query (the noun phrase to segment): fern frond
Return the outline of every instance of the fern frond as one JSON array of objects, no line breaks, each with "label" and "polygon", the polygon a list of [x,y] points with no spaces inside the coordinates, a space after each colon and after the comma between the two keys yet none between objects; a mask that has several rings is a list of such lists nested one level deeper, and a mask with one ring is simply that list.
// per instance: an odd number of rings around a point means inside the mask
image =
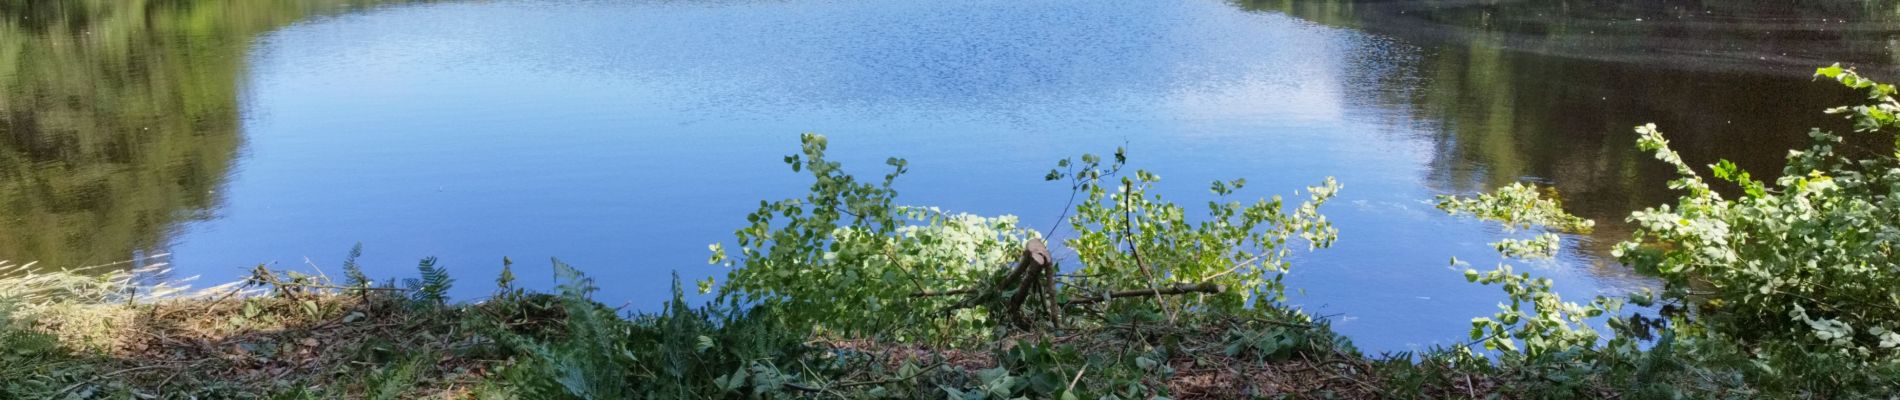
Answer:
[{"label": "fern frond", "polygon": [[555,278],[561,282],[557,288],[563,296],[571,298],[585,300],[597,289],[593,280],[577,269],[556,259],[551,259]]},{"label": "fern frond", "polygon": [[362,244],[359,242],[354,245],[343,262],[343,266],[347,282],[347,286],[358,287],[367,287],[373,284],[360,267],[357,260],[362,254]]},{"label": "fern frond", "polygon": [[453,280],[445,269],[436,265],[437,257],[428,257],[422,259],[418,264],[418,278],[412,278],[405,280],[405,286],[410,292],[411,299],[416,302],[433,305],[438,305],[446,303],[446,292],[451,287]]}]

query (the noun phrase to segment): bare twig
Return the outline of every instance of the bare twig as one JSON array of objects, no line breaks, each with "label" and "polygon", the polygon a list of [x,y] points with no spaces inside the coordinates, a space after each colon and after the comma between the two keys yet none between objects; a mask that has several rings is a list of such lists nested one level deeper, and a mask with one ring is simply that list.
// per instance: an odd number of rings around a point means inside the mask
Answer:
[{"label": "bare twig", "polygon": [[1060,227],[1063,220],[1067,218],[1068,213],[1073,206],[1075,199],[1081,190],[1082,181],[1080,177],[1075,176],[1073,165],[1069,169],[1069,174],[1071,177],[1071,193],[1067,201],[1058,216],[1043,236],[1053,239],[1053,232]]},{"label": "bare twig", "polygon": [[910,294],[911,297],[934,297],[973,294],[979,292],[979,288],[958,288],[960,289],[955,289],[940,291],[921,291]]},{"label": "bare twig", "polygon": [[[1124,235],[1128,243],[1130,252],[1133,257],[1138,268],[1147,279],[1149,288],[1158,294],[1156,278],[1143,259],[1139,251],[1138,244],[1133,233],[1132,212],[1134,192],[1131,182],[1124,179],[1124,189],[1122,194],[1124,205]],[[1177,322],[1179,317],[1162,296],[1155,296],[1156,303],[1167,313],[1170,324]]]},{"label": "bare twig", "polygon": [[1064,393],[1072,393],[1074,389],[1079,382],[1080,379],[1087,370],[1089,365],[1085,363],[1075,376],[1067,387]]},{"label": "bare twig", "polygon": [[1267,254],[1263,252],[1263,253],[1234,264],[1231,268],[1215,274],[1210,275],[1202,279],[1201,282],[1208,282],[1214,279],[1227,274],[1232,273],[1263,258]]}]

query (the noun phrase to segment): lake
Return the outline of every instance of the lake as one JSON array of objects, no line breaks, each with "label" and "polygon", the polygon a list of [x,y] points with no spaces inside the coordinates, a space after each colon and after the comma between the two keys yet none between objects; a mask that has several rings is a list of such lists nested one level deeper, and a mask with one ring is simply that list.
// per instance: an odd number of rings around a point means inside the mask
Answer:
[{"label": "lake", "polygon": [[170,263],[170,279],[234,280],[256,265],[334,274],[351,245],[362,242],[372,276],[407,278],[420,257],[439,256],[459,280],[455,295],[476,299],[510,256],[528,286],[549,287],[545,258],[558,257],[600,279],[602,302],[653,311],[666,298],[675,272],[686,282],[725,273],[705,263],[708,243],[727,242],[758,202],[802,195],[807,181],[781,164],[805,131],[829,135],[832,156],[860,175],[882,174],[885,157],[906,157],[913,172],[898,181],[904,203],[986,215],[1013,214],[1037,229],[1055,224],[1068,196],[1067,186],[1041,179],[1059,158],[1127,146],[1132,164],[1165,177],[1158,190],[1190,207],[1209,200],[1208,181],[1245,177],[1247,197],[1282,195],[1335,176],[1345,187],[1323,210],[1341,231],[1335,247],[1295,257],[1290,299],[1372,350],[1405,350],[1462,342],[1472,316],[1491,314],[1503,293],[1465,282],[1452,256],[1486,269],[1498,260],[1488,244],[1511,233],[1432,209],[1435,195],[1474,193],[1521,180],[1554,186],[1572,211],[1600,222],[1595,234],[1571,237],[1559,259],[1520,268],[1549,277],[1573,300],[1649,287],[1653,282],[1613,262],[1606,249],[1629,233],[1622,215],[1670,200],[1669,171],[1634,148],[1633,126],[1655,121],[1694,164],[1727,158],[1767,175],[1809,127],[1842,125],[1819,110],[1856,99],[1854,93],[1808,78],[1814,67],[1841,60],[1883,80],[1896,72],[1894,6],[1861,1],[1707,2],[1585,1],[1571,8],[1534,2],[1188,1],[1169,2],[641,1],[98,1],[0,2],[0,260],[38,261],[41,268]]}]

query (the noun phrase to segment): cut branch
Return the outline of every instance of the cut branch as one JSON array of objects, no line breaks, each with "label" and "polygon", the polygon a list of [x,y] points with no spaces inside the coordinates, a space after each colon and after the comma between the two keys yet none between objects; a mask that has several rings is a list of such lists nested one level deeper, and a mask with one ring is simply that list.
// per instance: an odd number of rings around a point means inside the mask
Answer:
[{"label": "cut branch", "polygon": [[928,290],[916,292],[910,294],[911,297],[936,297],[973,294],[979,292],[979,288],[961,288],[957,289],[940,291],[930,291]]},{"label": "cut branch", "polygon": [[[1002,288],[1015,288],[1014,293],[1005,305],[1005,311],[1021,326],[1030,326],[1030,322],[1022,311],[1022,306],[1032,292],[1037,292],[1047,297],[1054,293],[1053,282],[1049,282],[1049,287],[1041,287],[1044,270],[1054,269],[1051,255],[1041,239],[1030,239],[1026,244],[1017,268],[1004,283]],[[1052,318],[1052,321],[1060,318]]]},{"label": "cut branch", "polygon": [[1111,292],[1101,297],[1079,298],[1068,300],[1062,304],[1066,305],[1087,304],[1096,303],[1111,299],[1133,297],[1153,297],[1165,295],[1175,295],[1195,293],[1203,293],[1214,294],[1221,293],[1225,290],[1221,285],[1208,283],[1200,283],[1198,284],[1177,284],[1172,286],[1155,289],[1142,289]]},{"label": "cut branch", "polygon": [[[1224,286],[1209,283],[1187,284],[1183,283],[1155,289],[1136,289],[1110,292],[1108,298],[1145,297],[1157,295],[1174,295],[1198,293],[1216,294],[1224,292]],[[942,291],[929,291],[912,293],[911,297],[935,297],[974,294],[982,291],[977,288],[962,288]],[[1100,302],[1102,298],[1091,298],[1089,299],[1074,299],[1062,303],[1062,305],[1084,304]]]},{"label": "cut branch", "polygon": [[[1017,265],[1006,273],[993,285],[942,290],[922,290],[909,294],[912,298],[955,296],[967,296],[961,301],[948,307],[945,311],[981,306],[993,307],[991,312],[1012,324],[1021,327],[1032,327],[1032,318],[1045,318],[1059,330],[1063,306],[1099,303],[1115,298],[1153,297],[1166,310],[1168,305],[1161,296],[1199,293],[1220,294],[1226,289],[1221,285],[1209,283],[1178,283],[1164,287],[1154,280],[1148,280],[1149,289],[1124,290],[1102,293],[1098,296],[1057,301],[1056,270],[1052,258],[1041,239],[1032,239],[1025,243],[1023,253]],[[1041,296],[1035,303],[1029,301],[1032,295]]]}]

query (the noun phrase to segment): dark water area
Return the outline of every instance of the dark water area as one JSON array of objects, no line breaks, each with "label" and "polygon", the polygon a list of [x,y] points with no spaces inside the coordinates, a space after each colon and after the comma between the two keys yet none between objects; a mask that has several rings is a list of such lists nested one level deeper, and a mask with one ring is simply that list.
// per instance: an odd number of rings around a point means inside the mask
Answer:
[{"label": "dark water area", "polygon": [[[1241,2],[1243,8],[1286,13],[1331,26],[1352,28],[1406,41],[1422,49],[1412,69],[1381,77],[1373,101],[1408,113],[1438,145],[1430,182],[1447,193],[1479,191],[1521,180],[1556,186],[1572,211],[1600,222],[1593,251],[1606,258],[1608,245],[1629,235],[1621,219],[1631,211],[1673,201],[1674,194],[1662,185],[1674,175],[1634,147],[1630,126],[1656,122],[1692,166],[1728,159],[1761,176],[1777,173],[1788,150],[1804,146],[1811,127],[1846,132],[1851,128],[1843,119],[1822,113],[1825,108],[1859,102],[1861,95],[1812,78],[1815,68],[1838,62],[1881,80],[1896,78],[1895,43],[1900,43],[1900,3],[1849,1],[1353,1]],[[1888,145],[1875,141],[1850,141],[1846,150],[1883,154]]]},{"label": "dark water area", "polygon": [[1285,12],[1328,25],[1347,27],[1405,39],[1413,43],[1449,45],[1476,44],[1545,56],[1640,64],[1653,68],[1684,69],[1719,73],[1748,72],[1806,77],[1817,64],[1842,63],[1869,73],[1895,73],[1895,25],[1900,22],[1900,8],[1894,2],[1874,0],[1565,0],[1553,1],[1515,0],[1345,0],[1259,1],[1243,0],[1236,2],[1246,8]]},{"label": "dark water area", "polygon": [[1468,283],[1444,261],[1454,256],[1486,269],[1498,260],[1487,244],[1511,233],[1432,210],[1432,196],[1475,192],[1523,180],[1554,186],[1573,211],[1600,222],[1597,233],[1574,237],[1558,260],[1519,267],[1556,280],[1559,292],[1576,299],[1652,285],[1607,257],[1607,246],[1628,235],[1622,215],[1668,201],[1668,171],[1634,148],[1633,126],[1655,121],[1694,164],[1725,158],[1768,175],[1810,127],[1840,125],[1819,110],[1855,100],[1854,93],[1808,78],[1813,68],[1840,60],[1882,79],[1893,78],[1896,7],[1886,2],[1842,1],[1490,1],[1192,1],[1152,4],[992,1],[953,3],[818,1],[510,1],[411,3],[316,1],[0,1],[0,257],[58,269],[162,255],[177,276],[229,281],[255,265],[332,273],[352,244],[361,242],[373,276],[408,277],[417,258],[438,255],[458,278],[457,296],[480,297],[507,255],[528,284],[546,286],[550,277],[531,260],[559,257],[601,279],[603,302],[651,310],[665,297],[675,270],[687,281],[725,273],[704,263],[708,243],[727,241],[759,200],[799,196],[806,184],[780,162],[807,130],[830,135],[833,155],[859,174],[881,174],[885,156],[907,157],[914,172],[898,181],[904,202],[984,215],[1015,215],[1037,229],[1055,222],[1068,192],[1040,179],[1058,158],[1128,146],[1132,162],[1166,178],[1159,189],[1185,205],[1204,203],[1209,180],[1248,177],[1247,197],[1287,194],[1333,175],[1346,187],[1324,211],[1342,231],[1337,246],[1295,258],[1290,301],[1331,319],[1365,349],[1401,350],[1459,342],[1471,317],[1490,314],[1502,293]]}]

